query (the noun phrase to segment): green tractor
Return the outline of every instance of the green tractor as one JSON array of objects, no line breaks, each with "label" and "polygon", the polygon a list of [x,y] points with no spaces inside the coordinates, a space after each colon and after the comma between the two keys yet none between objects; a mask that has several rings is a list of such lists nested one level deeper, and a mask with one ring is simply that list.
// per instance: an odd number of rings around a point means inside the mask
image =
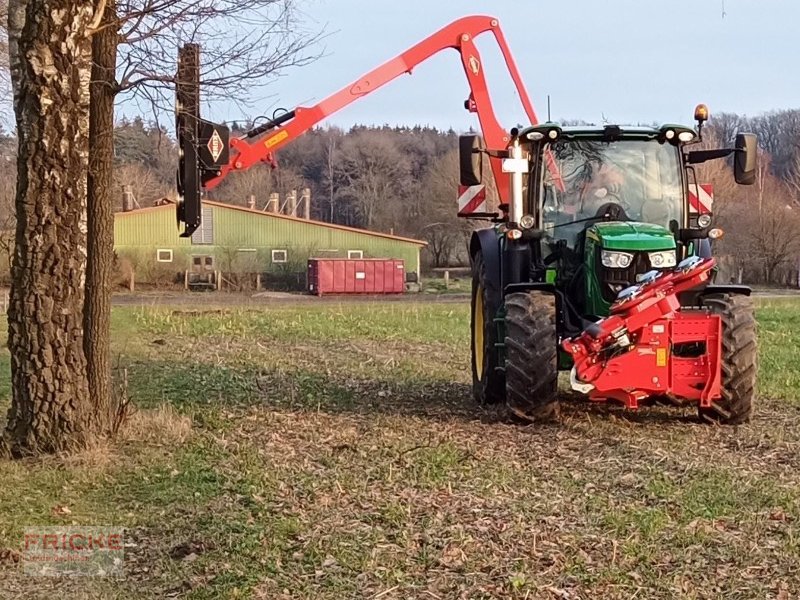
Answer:
[{"label": "green tractor", "polygon": [[[507,150],[486,150],[479,135],[460,138],[461,185],[472,186],[481,184],[484,156],[500,157],[510,178],[509,197],[494,227],[475,231],[469,245],[472,269],[471,337],[474,398],[481,404],[505,402],[512,413],[527,422],[546,421],[559,415],[558,371],[572,369],[571,357],[561,348],[563,342],[581,334],[605,316],[618,298],[654,272],[672,270],[689,257],[711,257],[711,241],[723,233],[713,226],[711,213],[691,209],[689,193],[699,188],[692,165],[732,155],[736,182],[745,186],[755,182],[757,142],[753,134],[738,134],[734,148],[691,150],[699,140],[708,110],[701,104],[695,114],[697,128],[675,125],[657,127],[585,126],[562,127],[550,122],[512,131]],[[755,388],[755,325],[749,287],[710,284],[681,295],[680,305],[721,316],[721,397],[710,406],[700,407],[700,416],[712,422],[739,423],[749,419]],[[672,352],[704,352],[705,342]],[[582,389],[572,374],[572,388]]]}]

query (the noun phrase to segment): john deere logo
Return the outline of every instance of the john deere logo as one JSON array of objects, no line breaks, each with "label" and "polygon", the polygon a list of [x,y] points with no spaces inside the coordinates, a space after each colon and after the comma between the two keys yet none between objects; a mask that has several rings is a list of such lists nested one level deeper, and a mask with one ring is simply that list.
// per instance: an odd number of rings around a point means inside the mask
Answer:
[{"label": "john deere logo", "polygon": [[221,137],[215,128],[208,142],[207,146],[215,162],[218,160],[224,149],[224,145],[223,141]]},{"label": "john deere logo", "polygon": [[474,75],[478,75],[480,68],[480,64],[477,58],[472,54],[469,59],[469,65],[470,69]]}]

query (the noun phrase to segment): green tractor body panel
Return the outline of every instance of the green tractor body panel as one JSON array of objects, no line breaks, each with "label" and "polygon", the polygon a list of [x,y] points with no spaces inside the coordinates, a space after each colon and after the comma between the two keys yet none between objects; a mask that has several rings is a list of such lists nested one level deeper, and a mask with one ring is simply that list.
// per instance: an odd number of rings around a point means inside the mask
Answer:
[{"label": "green tractor body panel", "polygon": [[[584,313],[596,317],[607,317],[610,306],[618,292],[636,281],[636,276],[651,269],[647,253],[653,251],[676,250],[676,243],[673,234],[665,228],[655,224],[632,222],[602,222],[592,226],[587,230],[584,257],[584,264],[586,275],[585,300]],[[614,269],[603,267],[599,256],[603,249],[626,252],[634,256],[631,266],[625,269]]]},{"label": "green tractor body panel", "polygon": [[627,251],[633,252],[640,251],[648,251],[672,249],[676,248],[675,239],[672,233],[663,227],[655,224],[631,222],[604,222],[593,225],[587,232],[587,239],[595,240],[603,249]]}]

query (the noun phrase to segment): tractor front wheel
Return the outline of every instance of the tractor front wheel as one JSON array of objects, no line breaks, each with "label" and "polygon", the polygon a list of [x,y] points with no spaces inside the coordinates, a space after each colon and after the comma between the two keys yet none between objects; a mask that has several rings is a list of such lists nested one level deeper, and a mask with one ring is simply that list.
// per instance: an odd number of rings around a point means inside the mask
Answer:
[{"label": "tractor front wheel", "polygon": [[722,321],[721,393],[722,397],[709,407],[699,409],[700,418],[705,422],[727,424],[739,424],[750,420],[755,392],[757,372],[757,347],[756,324],[752,299],[747,296],[724,293],[704,295],[702,302],[712,313],[720,316]]},{"label": "tractor front wheel", "polygon": [[503,400],[505,383],[502,371],[499,368],[499,353],[496,345],[498,337],[496,325],[494,321],[498,302],[497,293],[492,287],[481,252],[478,252],[473,260],[472,296],[471,301],[471,335],[473,390],[473,396],[480,405],[493,404]]},{"label": "tractor front wheel", "polygon": [[506,311],[505,323],[506,327],[505,349],[506,357],[506,399],[509,410],[517,417],[527,422],[541,422],[555,419],[558,415],[557,382],[558,374],[557,363],[556,305],[554,296],[538,291],[508,294],[505,299]]}]

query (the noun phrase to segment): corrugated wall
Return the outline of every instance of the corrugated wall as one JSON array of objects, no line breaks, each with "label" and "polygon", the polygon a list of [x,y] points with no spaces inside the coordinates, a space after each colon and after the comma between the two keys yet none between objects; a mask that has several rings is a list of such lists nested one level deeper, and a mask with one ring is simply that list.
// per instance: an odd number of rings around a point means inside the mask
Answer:
[{"label": "corrugated wall", "polygon": [[187,238],[180,238],[175,218],[175,210],[174,205],[125,213],[116,213],[115,218],[115,247],[121,247],[138,246],[171,248],[175,247],[190,246],[192,242]]},{"label": "corrugated wall", "polygon": [[[327,227],[316,223],[290,220],[207,204],[213,210],[214,230],[214,243],[210,245],[193,245],[190,239],[179,238],[172,206],[118,214],[115,220],[115,247],[120,254],[131,252],[143,253],[152,252],[153,260],[157,249],[174,249],[174,264],[178,269],[185,269],[190,254],[210,254],[215,256],[221,269],[232,263],[230,256],[247,256],[247,270],[251,269],[254,261],[264,271],[272,270],[271,249],[288,249],[288,260],[290,265],[304,265],[308,257],[347,258],[347,250],[362,250],[364,258],[392,258],[404,260],[407,272],[419,270],[419,245],[413,243]],[[256,253],[237,253],[242,249],[255,249]]]}]

